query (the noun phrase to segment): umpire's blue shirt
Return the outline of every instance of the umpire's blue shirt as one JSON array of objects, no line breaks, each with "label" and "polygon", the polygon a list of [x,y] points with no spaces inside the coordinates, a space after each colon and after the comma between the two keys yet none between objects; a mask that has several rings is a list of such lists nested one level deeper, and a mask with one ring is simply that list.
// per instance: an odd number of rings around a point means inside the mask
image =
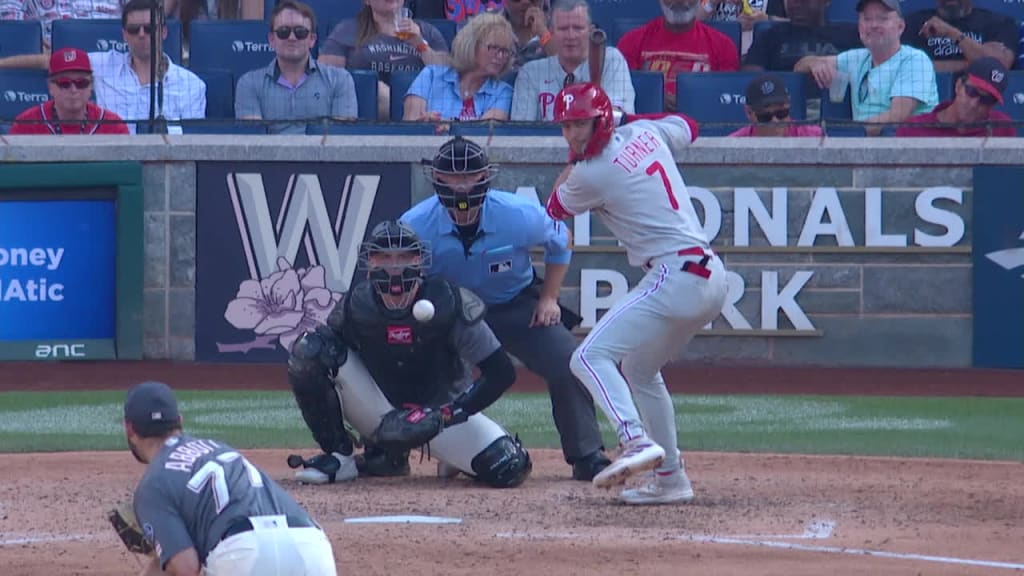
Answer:
[{"label": "umpire's blue shirt", "polygon": [[422,240],[429,242],[433,258],[429,274],[438,275],[458,285],[472,290],[488,304],[507,303],[533,281],[534,273],[529,250],[536,246],[545,246],[545,264],[568,264],[571,258],[571,251],[568,247],[568,233],[565,224],[552,220],[540,204],[503,191],[490,190],[485,197],[478,230],[483,234],[477,238],[467,255],[457,229],[446,210],[435,195],[413,206],[401,217],[401,221],[409,225]]}]

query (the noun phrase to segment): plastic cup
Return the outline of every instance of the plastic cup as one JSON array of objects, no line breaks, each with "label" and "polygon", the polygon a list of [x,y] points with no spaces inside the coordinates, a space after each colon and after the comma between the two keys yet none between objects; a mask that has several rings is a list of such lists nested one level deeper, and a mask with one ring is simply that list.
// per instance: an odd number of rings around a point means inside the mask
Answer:
[{"label": "plastic cup", "polygon": [[412,19],[412,10],[406,7],[403,7],[396,10],[395,17],[396,37],[402,40],[406,40],[412,36],[410,32],[401,30],[400,28],[403,21]]},{"label": "plastic cup", "polygon": [[833,76],[833,78],[829,88],[829,98],[832,103],[840,103],[844,101],[850,81],[850,77],[848,73],[841,71],[837,71]]}]

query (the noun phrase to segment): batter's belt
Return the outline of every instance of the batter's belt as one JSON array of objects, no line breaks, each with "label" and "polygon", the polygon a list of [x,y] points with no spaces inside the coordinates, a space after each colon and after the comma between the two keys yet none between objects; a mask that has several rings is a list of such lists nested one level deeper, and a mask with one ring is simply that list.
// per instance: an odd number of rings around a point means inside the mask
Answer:
[{"label": "batter's belt", "polygon": [[643,266],[644,271],[648,271],[661,260],[667,257],[676,258],[674,257],[697,256],[701,257],[699,261],[688,260],[683,263],[679,270],[693,274],[706,279],[711,276],[711,270],[706,267],[711,258],[715,256],[712,250],[699,247],[689,247],[676,252],[648,259]]},{"label": "batter's belt", "polygon": [[[236,535],[254,530],[253,522],[247,517],[242,517],[231,523],[223,534],[220,540],[222,541]],[[286,518],[287,527],[292,528],[301,528],[310,527],[319,528],[316,524],[309,520],[297,517],[288,516]]]}]

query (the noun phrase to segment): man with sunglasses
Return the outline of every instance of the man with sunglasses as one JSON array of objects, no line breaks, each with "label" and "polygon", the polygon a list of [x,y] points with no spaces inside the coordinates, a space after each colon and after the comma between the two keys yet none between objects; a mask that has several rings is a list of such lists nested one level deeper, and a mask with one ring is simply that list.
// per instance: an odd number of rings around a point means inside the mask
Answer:
[{"label": "man with sunglasses", "polygon": [[822,136],[821,127],[814,125],[794,125],[790,116],[790,97],[784,82],[773,74],[763,74],[753,79],[746,88],[745,113],[752,124],[729,134],[730,137],[787,137]]},{"label": "man with sunglasses", "polygon": [[973,61],[965,71],[959,75],[955,83],[954,98],[940,104],[930,112],[909,118],[896,132],[897,137],[983,137],[987,136],[1004,137],[1015,137],[1017,133],[1010,117],[993,107],[1003,104],[1008,81],[1008,72],[1005,66],[996,58],[984,57]]},{"label": "man with sunglasses", "polygon": [[289,120],[293,122],[276,123],[269,126],[269,132],[275,134],[305,134],[306,122],[325,117],[352,119],[357,118],[357,98],[353,78],[347,70],[333,66],[321,66],[310,53],[317,41],[315,14],[307,4],[291,0],[283,0],[276,5],[272,13],[268,40],[277,56],[268,66],[247,72],[239,79],[235,96],[235,115],[239,119]]},{"label": "man with sunglasses", "polygon": [[73,48],[64,48],[53,53],[50,58],[48,86],[51,99],[26,110],[17,117],[10,131],[11,135],[46,134],[129,134],[128,127],[117,114],[89,102],[93,77],[89,57],[84,51]]}]

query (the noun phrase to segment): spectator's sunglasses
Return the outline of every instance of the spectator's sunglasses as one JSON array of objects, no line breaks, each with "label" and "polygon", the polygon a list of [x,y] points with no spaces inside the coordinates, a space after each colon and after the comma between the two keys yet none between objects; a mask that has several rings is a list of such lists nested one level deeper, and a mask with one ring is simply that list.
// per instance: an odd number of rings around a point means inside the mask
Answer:
[{"label": "spectator's sunglasses", "polygon": [[305,40],[311,33],[310,29],[303,26],[282,26],[275,29],[274,32],[278,39],[285,40],[289,39],[293,32],[296,39],[299,40]]},{"label": "spectator's sunglasses", "polygon": [[870,72],[868,72],[863,75],[859,84],[858,94],[859,102],[863,103],[867,98],[869,94],[870,90],[870,86],[869,81]]},{"label": "spectator's sunglasses", "polygon": [[964,90],[966,95],[972,98],[978,99],[982,105],[989,106],[993,106],[997,104],[996,98],[990,94],[980,90],[965,81],[964,82]]},{"label": "spectator's sunglasses", "polygon": [[150,35],[153,33],[154,27],[152,24],[130,24],[124,26],[124,30],[131,36],[136,36],[140,31],[144,31],[146,35]]},{"label": "spectator's sunglasses", "polygon": [[771,111],[757,111],[753,113],[759,123],[769,122],[773,117],[778,120],[783,120],[790,116],[790,108],[789,107]]},{"label": "spectator's sunglasses", "polygon": [[84,90],[90,87],[92,82],[90,78],[60,78],[51,80],[56,86],[63,90],[68,90],[73,86],[80,90]]}]

